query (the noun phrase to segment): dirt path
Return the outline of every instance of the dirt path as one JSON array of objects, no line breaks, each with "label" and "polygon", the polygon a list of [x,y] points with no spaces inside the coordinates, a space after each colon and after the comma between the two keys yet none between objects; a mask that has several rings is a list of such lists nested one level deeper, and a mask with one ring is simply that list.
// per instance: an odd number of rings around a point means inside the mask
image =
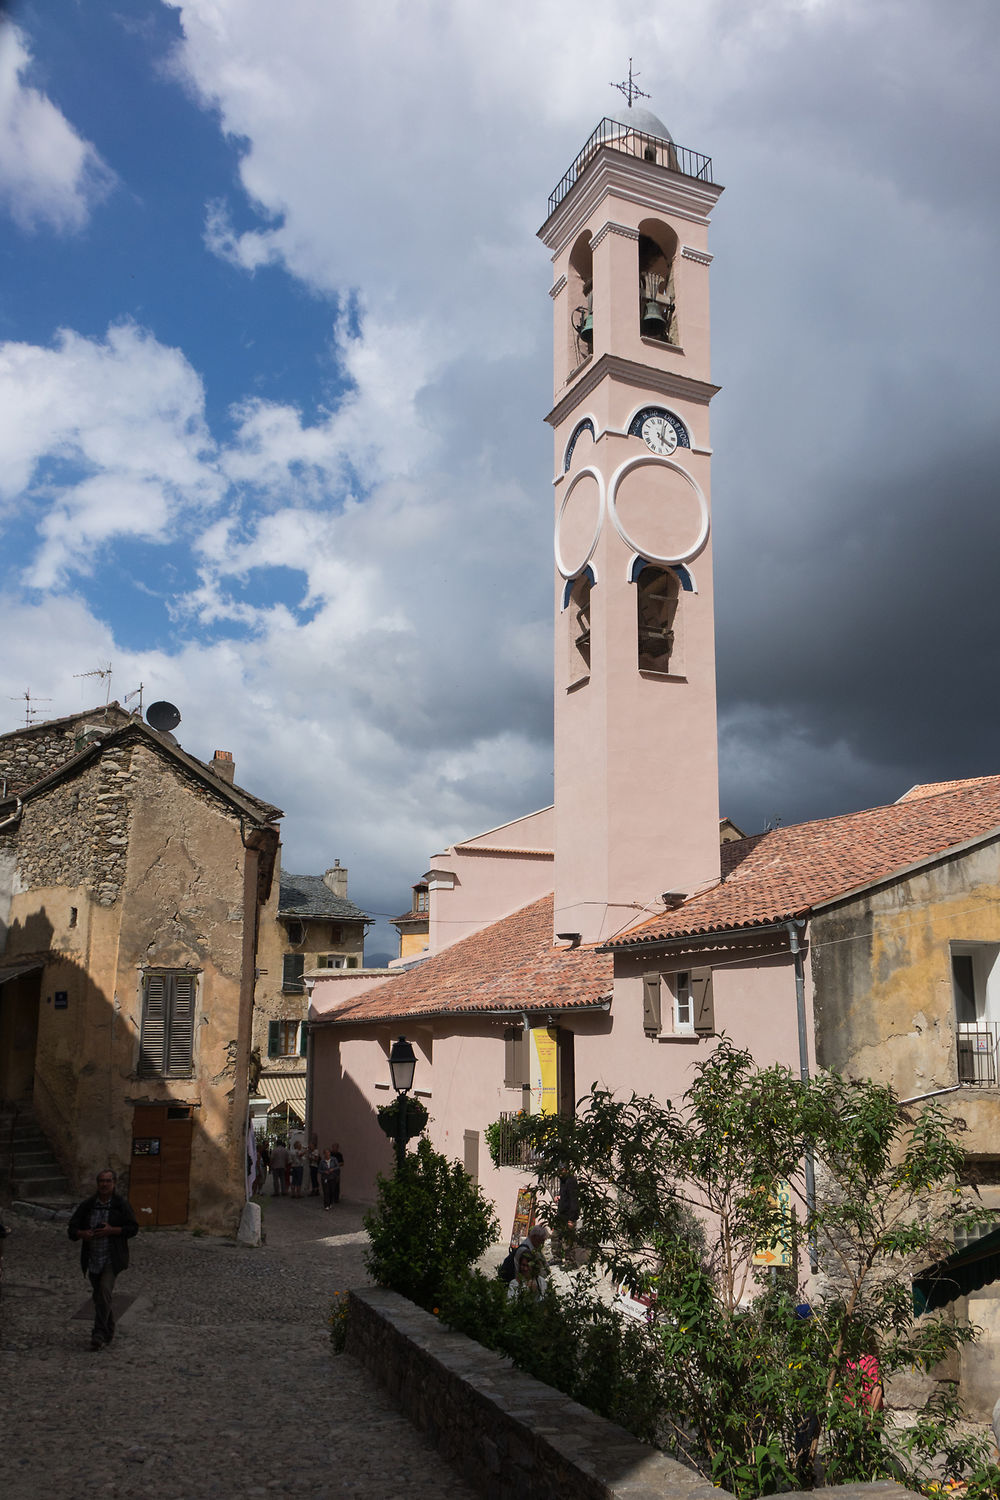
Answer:
[{"label": "dirt path", "polygon": [[325,1321],[333,1292],[364,1283],[362,1209],[346,1202],[325,1213],[316,1200],[264,1200],[266,1245],[258,1250],[170,1229],[140,1234],[132,1244],[132,1267],[118,1279],[116,1302],[128,1300],[113,1346],[90,1353],[90,1292],[63,1224],[9,1215],[0,1321],[0,1489],[6,1500],[74,1500],[89,1494],[177,1500],[273,1495],[468,1500],[474,1495],[397,1412],[353,1360],[332,1356]]}]

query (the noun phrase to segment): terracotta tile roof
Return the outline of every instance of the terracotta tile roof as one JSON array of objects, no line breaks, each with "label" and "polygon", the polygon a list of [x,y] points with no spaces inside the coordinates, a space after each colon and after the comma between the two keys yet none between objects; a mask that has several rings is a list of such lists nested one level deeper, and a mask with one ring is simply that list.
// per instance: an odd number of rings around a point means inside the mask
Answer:
[{"label": "terracotta tile roof", "polygon": [[919,784],[913,787],[897,800],[900,803],[928,796],[936,795],[942,792],[986,784],[995,778],[988,777],[978,777],[969,779],[948,781],[926,784]]},{"label": "terracotta tile roof", "polygon": [[1000,775],[958,783],[954,789],[928,790],[923,796],[842,816],[778,829],[721,846],[722,881],[678,907],[642,922],[615,940],[615,948],[727,929],[749,928],[797,916],[849,892],[879,882],[963,844],[1000,832]]},{"label": "terracotta tile roof", "polygon": [[553,899],[549,895],[443,950],[365,996],[338,1008],[328,1019],[333,1024],[350,1024],[424,1015],[580,1008],[598,1005],[611,991],[614,965],[611,956],[585,946],[573,950],[552,946]]}]

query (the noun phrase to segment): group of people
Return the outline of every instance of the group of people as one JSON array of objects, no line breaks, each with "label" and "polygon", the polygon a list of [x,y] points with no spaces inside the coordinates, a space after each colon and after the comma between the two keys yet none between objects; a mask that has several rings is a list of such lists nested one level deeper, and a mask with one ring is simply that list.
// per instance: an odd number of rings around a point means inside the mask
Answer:
[{"label": "group of people", "polygon": [[320,1148],[314,1135],[307,1146],[300,1141],[288,1146],[281,1137],[272,1145],[262,1141],[260,1148],[265,1174],[270,1171],[272,1182],[272,1196],[302,1197],[305,1173],[308,1168],[310,1185],[308,1196],[322,1196],[324,1209],[329,1210],[340,1198],[341,1171],[344,1160],[337,1141],[327,1148]]}]

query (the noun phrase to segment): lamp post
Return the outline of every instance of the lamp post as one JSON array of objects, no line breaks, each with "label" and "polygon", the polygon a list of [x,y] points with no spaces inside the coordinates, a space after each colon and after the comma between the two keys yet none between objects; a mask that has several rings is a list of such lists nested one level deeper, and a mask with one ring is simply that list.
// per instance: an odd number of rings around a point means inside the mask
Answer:
[{"label": "lamp post", "polygon": [[397,1171],[402,1167],[406,1148],[406,1129],[407,1095],[413,1084],[416,1060],[415,1054],[412,1047],[405,1037],[401,1036],[392,1046],[389,1056],[389,1063],[392,1085],[397,1092],[398,1102],[396,1140]]}]

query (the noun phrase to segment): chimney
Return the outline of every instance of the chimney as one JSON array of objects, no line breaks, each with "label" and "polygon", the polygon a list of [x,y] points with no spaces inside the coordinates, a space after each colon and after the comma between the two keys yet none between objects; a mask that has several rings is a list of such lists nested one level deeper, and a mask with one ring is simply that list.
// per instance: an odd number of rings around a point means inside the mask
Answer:
[{"label": "chimney", "polygon": [[215,750],[211,764],[211,768],[217,776],[231,784],[234,782],[235,765],[232,753],[225,750]]},{"label": "chimney", "polygon": [[346,867],[341,866],[339,859],[336,859],[333,868],[328,869],[323,876],[324,883],[336,897],[346,898],[347,894],[348,871]]}]

